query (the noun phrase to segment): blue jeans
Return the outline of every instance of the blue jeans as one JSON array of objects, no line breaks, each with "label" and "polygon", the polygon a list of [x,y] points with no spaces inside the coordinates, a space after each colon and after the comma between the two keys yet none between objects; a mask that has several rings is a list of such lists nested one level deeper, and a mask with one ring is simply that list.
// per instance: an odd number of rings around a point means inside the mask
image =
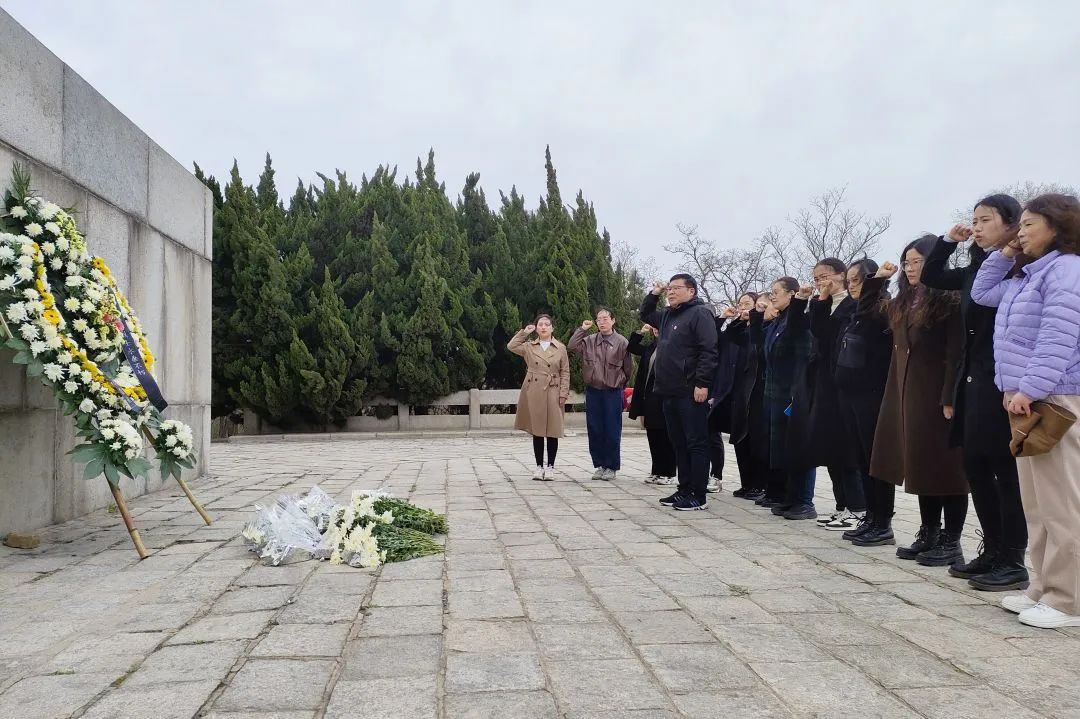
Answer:
[{"label": "blue jeans", "polygon": [[709,452],[708,403],[695,403],[691,397],[663,397],[663,408],[671,442],[675,450],[678,470],[678,493],[701,500],[705,500],[710,464]]},{"label": "blue jeans", "polygon": [[620,456],[622,428],[623,389],[598,389],[586,386],[585,398],[586,402],[586,419],[590,453],[594,467],[618,471],[621,465]]},{"label": "blue jeans", "polygon": [[787,485],[788,503],[794,505],[814,505],[814,497],[816,481],[816,467],[803,470],[789,470]]}]

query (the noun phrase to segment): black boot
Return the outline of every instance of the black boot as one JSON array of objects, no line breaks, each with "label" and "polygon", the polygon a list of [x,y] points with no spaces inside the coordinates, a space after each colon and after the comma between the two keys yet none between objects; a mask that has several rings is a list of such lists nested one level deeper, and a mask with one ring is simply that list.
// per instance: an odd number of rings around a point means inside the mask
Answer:
[{"label": "black boot", "polygon": [[861,535],[854,537],[851,541],[853,545],[860,546],[874,546],[895,545],[896,543],[894,534],[891,525],[891,516],[878,521],[872,521],[870,529]]},{"label": "black boot", "polygon": [[1029,584],[1029,578],[1028,571],[1024,563],[1025,548],[1000,550],[996,555],[996,559],[993,569],[987,573],[970,578],[968,584],[976,589],[984,591],[1005,591],[1026,589]]},{"label": "black boot", "polygon": [[914,560],[920,553],[932,548],[937,544],[939,535],[941,530],[939,526],[932,526],[922,525],[911,546],[905,547],[899,547],[896,551],[896,556],[902,559],[909,560]]},{"label": "black boot", "polygon": [[938,541],[935,546],[917,555],[916,560],[919,565],[936,567],[941,566],[948,566],[965,562],[960,541],[960,532],[946,532],[939,533]]},{"label": "black boot", "polygon": [[976,576],[988,573],[993,570],[996,564],[996,551],[992,541],[983,536],[977,552],[977,556],[972,561],[951,566],[948,571],[951,576],[964,579],[970,579]]},{"label": "black boot", "polygon": [[856,527],[841,534],[842,539],[854,542],[854,539],[870,531],[874,528],[874,518],[871,512],[867,510]]}]

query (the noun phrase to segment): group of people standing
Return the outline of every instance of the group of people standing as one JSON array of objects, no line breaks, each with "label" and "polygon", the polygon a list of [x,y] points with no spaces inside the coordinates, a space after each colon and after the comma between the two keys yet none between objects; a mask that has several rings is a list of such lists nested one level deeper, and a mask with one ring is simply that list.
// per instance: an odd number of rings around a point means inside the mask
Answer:
[{"label": "group of people standing", "polygon": [[[1014,455],[1032,420],[1046,414],[1074,419],[1080,408],[1080,201],[1069,195],[1045,194],[1022,206],[1013,197],[997,194],[976,202],[971,224],[956,224],[945,236],[923,235],[905,247],[899,264],[822,258],[814,268],[812,285],[782,276],[764,293],[747,292],[718,315],[699,298],[695,278],[683,273],[653,287],[639,310],[644,326],[627,339],[615,332],[611,311],[598,311],[596,335],[587,321],[576,331],[568,349],[583,356],[590,449],[598,479],[614,479],[619,466],[622,390],[633,374],[632,354],[640,357],[628,416],[641,419],[654,463],[647,482],[678,487],[660,503],[682,511],[706,508],[708,491],[718,491],[725,433],[734,448],[742,485],[733,494],[788,520],[813,520],[858,546],[896,545],[892,524],[897,485],[918,497],[921,525],[911,544],[897,548],[897,557],[943,568],[981,591],[1027,590],[1001,601],[1026,624],[1039,627],[1080,626],[1080,427],[1068,424],[1035,456]],[[550,478],[570,385],[567,350],[551,337],[551,319],[543,316],[512,339],[510,349],[524,356],[528,365],[516,426],[534,435],[539,479]],[[960,540],[971,496],[984,539],[975,557],[966,562]],[[819,519],[814,500],[818,467],[828,468],[836,508]],[[966,262],[955,257],[958,245],[970,239]],[[1032,573],[1024,565],[1029,542]]]}]

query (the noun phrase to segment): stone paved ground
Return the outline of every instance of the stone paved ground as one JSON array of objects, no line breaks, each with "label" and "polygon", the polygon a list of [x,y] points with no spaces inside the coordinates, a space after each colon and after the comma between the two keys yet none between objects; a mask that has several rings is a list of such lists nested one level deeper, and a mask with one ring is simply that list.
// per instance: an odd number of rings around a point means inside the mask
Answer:
[{"label": "stone paved ground", "polygon": [[[892,548],[856,549],[810,522],[786,522],[730,496],[733,479],[705,512],[676,513],[656,505],[657,491],[639,482],[648,455],[642,436],[626,437],[626,467],[615,484],[590,482],[583,437],[564,440],[560,482],[529,481],[530,447],[525,439],[441,439],[214,445],[213,476],[195,485],[217,522],[205,528],[178,492],[161,492],[131,502],[152,556],[138,563],[118,517],[103,512],[47,530],[47,545],[31,553],[0,549],[0,717],[308,719],[312,718],[721,717],[1080,717],[1080,631],[1032,630],[943,572],[896,560]],[[236,539],[253,503],[316,483],[344,499],[355,488],[384,488],[450,515],[447,555],[364,571],[307,562],[285,567],[259,567]],[[901,496],[896,524],[902,538],[910,538],[917,520],[913,498]],[[822,481],[818,506],[829,507],[828,481]]]}]

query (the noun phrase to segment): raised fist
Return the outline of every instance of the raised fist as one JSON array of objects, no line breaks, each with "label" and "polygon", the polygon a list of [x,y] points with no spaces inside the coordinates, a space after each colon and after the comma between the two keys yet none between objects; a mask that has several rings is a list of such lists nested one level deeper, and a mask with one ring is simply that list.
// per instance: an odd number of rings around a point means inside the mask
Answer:
[{"label": "raised fist", "polygon": [[897,265],[886,260],[879,268],[875,276],[878,278],[890,279],[894,276],[898,269]]},{"label": "raised fist", "polygon": [[736,317],[737,311],[735,307],[728,306],[723,309],[720,314],[720,317],[724,319],[730,319]]},{"label": "raised fist", "polygon": [[529,324],[531,325],[526,326],[523,331],[528,335],[531,334],[535,331],[536,327],[534,324]]},{"label": "raised fist", "polygon": [[810,285],[801,285],[796,295],[800,299],[806,300],[810,298],[813,292],[813,287]]},{"label": "raised fist", "polygon": [[653,284],[652,294],[658,296],[664,293],[667,287],[668,283],[663,281],[657,280]]},{"label": "raised fist", "polygon": [[947,236],[949,240],[958,243],[966,241],[972,236],[973,232],[971,228],[961,223],[956,223],[950,230]]},{"label": "raised fist", "polygon": [[581,324],[581,329],[587,331],[593,327],[594,323],[592,320],[586,320]]},{"label": "raised fist", "polygon": [[653,327],[646,323],[641,328],[639,332],[643,335],[650,335],[653,331]]}]

